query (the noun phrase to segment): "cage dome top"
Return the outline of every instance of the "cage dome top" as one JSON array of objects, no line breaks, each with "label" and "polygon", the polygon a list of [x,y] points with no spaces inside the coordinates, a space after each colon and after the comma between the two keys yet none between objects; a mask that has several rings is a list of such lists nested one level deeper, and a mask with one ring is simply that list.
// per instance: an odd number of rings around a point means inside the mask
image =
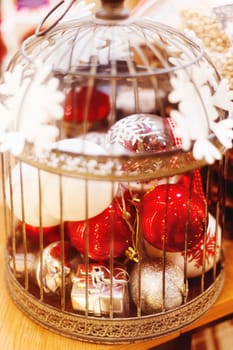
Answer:
[{"label": "cage dome top", "polygon": [[[169,27],[147,19],[130,16],[124,5],[124,1],[102,1],[102,6],[96,13],[84,17],[66,20],[62,16],[53,23],[49,21],[50,13],[40,24],[33,35],[24,41],[21,48],[12,59],[0,86],[1,116],[1,151],[11,150],[14,154],[24,156],[30,147],[34,156],[52,150],[104,158],[124,156],[161,158],[161,154],[168,154],[169,159],[174,152],[189,152],[196,162],[212,163],[220,158],[224,150],[232,146],[233,130],[233,121],[230,117],[233,107],[233,92],[229,91],[227,80],[221,80],[213,65],[205,53],[199,40],[189,34],[185,35]],[[93,133],[96,140],[95,152],[88,142],[93,141]],[[64,13],[72,10],[73,1],[65,8]],[[83,139],[82,146],[72,144]],[[69,137],[68,146],[62,142]]]},{"label": "cage dome top", "polygon": [[[130,16],[123,6],[123,1],[103,1],[103,8],[99,10],[92,16],[87,16],[49,25],[47,29],[43,30],[43,21],[38,27],[35,35],[24,42],[21,51],[26,60],[32,63],[40,62],[50,64],[52,69],[60,74],[76,76],[108,78],[112,77],[125,78],[129,77],[158,75],[171,72],[194,64],[203,59],[204,52],[202,46],[169,27],[147,19]],[[179,59],[176,63],[171,57]]]}]

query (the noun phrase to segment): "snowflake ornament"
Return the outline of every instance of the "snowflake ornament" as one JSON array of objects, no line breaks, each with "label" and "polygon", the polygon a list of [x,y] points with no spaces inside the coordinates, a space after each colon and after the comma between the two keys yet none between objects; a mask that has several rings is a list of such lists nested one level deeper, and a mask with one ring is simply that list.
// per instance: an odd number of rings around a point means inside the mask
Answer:
[{"label": "snowflake ornament", "polygon": [[107,139],[108,146],[114,154],[134,153],[149,152],[153,152],[164,151],[165,149],[169,149],[174,146],[173,137],[169,127],[168,121],[156,115],[150,114],[133,114],[119,120],[109,129]]},{"label": "snowflake ornament", "polygon": [[95,2],[91,2],[87,3],[86,1],[82,0],[81,0],[72,5],[72,11],[69,11],[60,22],[64,22],[68,20],[76,19],[91,15],[95,6],[96,6]]},{"label": "snowflake ornament", "polygon": [[63,117],[63,110],[62,103],[64,100],[64,94],[59,89],[59,81],[56,77],[51,77],[51,68],[45,65],[41,66],[37,65],[35,69],[34,75],[32,75],[32,70],[27,71],[23,65],[17,65],[12,72],[8,71],[3,75],[3,82],[0,86],[0,96],[1,100],[0,109],[1,113],[0,142],[0,151],[3,152],[8,150],[16,155],[20,154],[23,150],[24,145],[26,141],[34,144],[35,152],[39,153],[45,149],[48,149],[52,143],[56,138],[58,134],[58,129],[55,122]]},{"label": "snowflake ornament", "polygon": [[[220,120],[218,108],[228,112],[233,112],[233,91],[230,91],[226,80],[221,80],[219,84],[214,78],[214,71],[212,67],[204,62],[198,65],[187,67],[177,71],[173,75],[170,80],[173,89],[169,95],[169,102],[178,104],[178,108],[171,111],[171,116],[176,126],[176,133],[181,138],[183,149],[187,151],[193,146],[193,155],[195,159],[203,159],[208,163],[212,164],[216,160],[221,159],[221,154],[217,147],[209,140],[210,133],[214,134],[222,145],[227,149],[232,147],[233,131],[233,120],[229,118]],[[180,60],[173,58],[170,61],[175,65],[181,64]]]}]

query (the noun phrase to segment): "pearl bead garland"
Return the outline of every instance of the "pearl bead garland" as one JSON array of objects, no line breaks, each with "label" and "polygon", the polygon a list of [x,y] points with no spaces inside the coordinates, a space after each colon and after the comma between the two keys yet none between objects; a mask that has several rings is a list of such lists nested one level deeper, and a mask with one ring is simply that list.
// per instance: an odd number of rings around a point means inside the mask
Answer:
[{"label": "pearl bead garland", "polygon": [[216,66],[222,77],[228,79],[229,83],[229,88],[233,90],[233,50],[231,41],[220,22],[214,15],[207,15],[200,12],[196,10],[186,10],[181,11],[180,15],[186,28],[194,32],[197,37],[201,39],[210,57]]}]

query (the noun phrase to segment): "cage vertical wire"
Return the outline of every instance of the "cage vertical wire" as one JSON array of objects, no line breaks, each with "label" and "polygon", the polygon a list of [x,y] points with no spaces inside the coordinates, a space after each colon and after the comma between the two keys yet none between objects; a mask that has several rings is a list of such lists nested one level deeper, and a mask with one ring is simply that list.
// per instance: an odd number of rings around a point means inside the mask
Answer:
[{"label": "cage vertical wire", "polygon": [[54,332],[79,340],[102,343],[127,343],[149,339],[169,333],[192,322],[210,308],[220,294],[224,281],[224,272],[222,248],[224,232],[225,191],[224,176],[225,163],[224,152],[232,143],[231,93],[217,72],[197,39],[183,34],[167,26],[142,18],[130,17],[121,1],[102,1],[102,7],[92,16],[66,21],[62,18],[53,24],[47,24],[48,16],[37,29],[35,34],[27,39],[11,61],[0,86],[1,107],[5,117],[5,124],[1,131],[3,191],[6,233],[6,278],[9,292],[17,305],[32,319]]}]

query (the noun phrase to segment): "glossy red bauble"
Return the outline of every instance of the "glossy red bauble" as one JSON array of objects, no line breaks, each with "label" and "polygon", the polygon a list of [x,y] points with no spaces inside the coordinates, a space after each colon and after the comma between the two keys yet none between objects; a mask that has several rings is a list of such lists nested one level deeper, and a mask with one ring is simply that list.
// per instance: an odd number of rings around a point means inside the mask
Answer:
[{"label": "glossy red bauble", "polygon": [[158,249],[163,249],[164,242],[167,251],[182,251],[185,249],[186,233],[187,235],[187,248],[193,247],[196,243],[200,241],[203,236],[206,218],[205,209],[205,202],[203,198],[193,192],[191,195],[189,189],[179,184],[172,184],[168,185],[160,185],[156,187],[151,191],[143,196],[141,210],[141,225],[142,233],[146,241]]},{"label": "glossy red bauble", "polygon": [[33,226],[26,224],[25,226],[26,232],[26,236],[27,238],[31,243],[36,245],[39,246],[40,237],[40,233],[42,230],[43,236],[43,244],[44,246],[56,241],[60,240],[60,225],[53,226],[49,227],[43,227],[40,231],[40,228],[35,226]]},{"label": "glossy red bauble", "polygon": [[[72,244],[78,251],[84,254],[87,253],[88,257],[94,260],[101,261],[109,259],[111,254],[115,258],[122,256],[131,243],[132,233],[129,227],[128,223],[133,225],[135,217],[134,207],[131,205],[128,197],[124,196],[124,205],[120,196],[116,196],[111,204],[103,212],[96,216],[87,220],[72,222],[67,222],[66,225],[67,233]],[[125,211],[123,209],[125,204]]]},{"label": "glossy red bauble", "polygon": [[4,42],[2,38],[1,31],[0,32],[0,65],[2,64],[5,57],[7,53],[7,50]]},{"label": "glossy red bauble", "polygon": [[110,110],[110,103],[109,96],[105,93],[95,88],[82,87],[80,90],[73,89],[67,94],[65,102],[64,113],[64,120],[68,122],[72,122],[76,123],[85,121],[90,122],[100,121],[106,119]]}]

